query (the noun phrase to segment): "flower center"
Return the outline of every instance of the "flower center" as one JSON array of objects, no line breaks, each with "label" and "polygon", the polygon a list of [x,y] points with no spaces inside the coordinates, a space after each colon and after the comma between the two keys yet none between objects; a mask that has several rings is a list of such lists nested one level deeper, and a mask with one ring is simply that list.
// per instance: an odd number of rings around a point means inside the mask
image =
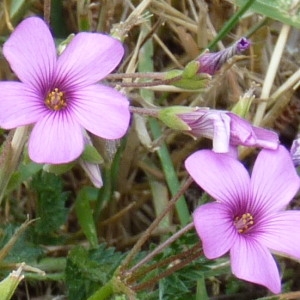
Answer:
[{"label": "flower center", "polygon": [[235,217],[234,222],[234,224],[236,228],[239,233],[244,233],[248,231],[254,224],[253,217],[250,213],[246,213],[241,216],[239,216]]},{"label": "flower center", "polygon": [[58,88],[56,88],[50,92],[49,93],[46,98],[45,101],[46,106],[50,109],[56,111],[66,108],[67,104],[67,103],[64,92],[60,91]]}]

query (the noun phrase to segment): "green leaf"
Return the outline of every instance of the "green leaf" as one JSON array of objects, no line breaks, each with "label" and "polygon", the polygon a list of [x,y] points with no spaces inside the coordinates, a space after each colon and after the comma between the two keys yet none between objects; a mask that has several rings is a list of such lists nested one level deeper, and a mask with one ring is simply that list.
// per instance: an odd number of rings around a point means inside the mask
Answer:
[{"label": "green leaf", "polygon": [[86,161],[91,163],[100,164],[104,161],[102,157],[99,153],[94,146],[90,145],[85,145],[85,148],[83,153],[81,156],[82,159]]},{"label": "green leaf", "polygon": [[[29,227],[18,239],[3,261],[6,263],[19,263],[24,262],[29,263],[37,261],[39,257],[43,254],[43,250],[39,246],[30,241],[33,240]],[[1,228],[1,235],[0,248],[3,248],[13,236],[16,231],[20,226],[11,224],[10,224],[6,226]]]},{"label": "green leaf", "polygon": [[118,252],[115,252],[113,248],[106,248],[106,245],[102,244],[96,249],[88,250],[79,246],[71,250],[67,258],[66,277],[66,282],[68,286],[69,295],[68,299],[77,300],[85,300],[109,281],[112,277],[116,269],[119,265],[124,255]]},{"label": "green leaf", "polygon": [[75,208],[79,223],[83,231],[90,243],[91,247],[96,247],[98,243],[97,233],[95,224],[94,222],[93,213],[92,209],[90,205],[90,201],[94,201],[97,199],[98,191],[97,189],[90,187],[84,187],[84,188],[80,190],[77,196],[75,204]]},{"label": "green leaf", "polygon": [[47,172],[52,173],[56,175],[60,175],[72,169],[72,168],[75,164],[75,162],[70,162],[72,163],[60,164],[53,165],[51,164],[46,164],[43,166],[43,170]]},{"label": "green leaf", "polygon": [[183,70],[180,70],[174,69],[172,70],[171,70],[165,73],[164,75],[164,79],[172,79],[177,77],[182,76],[183,72]]},{"label": "green leaf", "polygon": [[35,174],[41,170],[43,166],[42,164],[38,164],[31,161],[28,163],[22,163],[19,168],[11,177],[8,184],[6,192],[7,194],[18,188],[23,182],[29,179]]},{"label": "green leaf", "polygon": [[[255,12],[264,15],[270,18],[295,27],[300,28],[300,16],[299,7],[296,5],[294,0],[257,0],[252,4],[251,9]],[[242,6],[246,4],[250,0],[235,0],[237,5]]]},{"label": "green leaf", "polygon": [[0,291],[1,299],[4,300],[10,300],[13,295],[15,290],[20,282],[23,278],[25,276],[21,275],[22,270],[22,266],[16,271],[14,271],[8,275],[5,279],[0,282]]},{"label": "green leaf", "polygon": [[196,71],[198,64],[199,63],[192,61],[194,62],[189,63],[183,71],[181,70],[172,70],[165,73],[164,79],[169,80],[173,80],[168,84],[171,85],[181,88],[189,90],[195,90],[207,88],[211,80],[211,76],[207,74],[199,73],[199,75]]},{"label": "green leaf", "polygon": [[190,128],[187,123],[182,120],[178,115],[189,113],[195,111],[195,108],[182,106],[172,106],[170,107],[164,108],[160,110],[159,109],[158,115],[157,117],[165,124],[169,127],[173,129],[180,130],[190,130]]},{"label": "green leaf", "polygon": [[76,247],[70,251],[67,259],[66,274],[66,282],[68,285],[69,295],[69,299],[78,300],[87,299],[88,295],[95,291],[97,287],[97,283],[100,284],[102,279],[99,273],[99,277],[95,276],[95,272],[97,271],[97,263],[90,260],[88,256],[88,251],[82,247]]},{"label": "green leaf", "polygon": [[172,83],[175,87],[178,87],[183,89],[192,90],[204,89],[207,88],[210,82],[211,78],[208,74],[197,74],[193,76],[194,77],[188,79],[184,78]]},{"label": "green leaf", "polygon": [[32,184],[32,188],[36,191],[37,195],[37,213],[36,217],[40,219],[35,223],[35,229],[36,233],[42,237],[46,237],[44,243],[50,243],[49,236],[53,235],[60,227],[60,226],[64,224],[66,220],[68,211],[65,207],[65,203],[68,197],[68,193],[63,191],[63,186],[61,178],[50,173],[40,172],[33,177]]},{"label": "green leaf", "polygon": [[193,78],[198,72],[200,65],[200,63],[199,62],[194,60],[194,61],[189,62],[185,67],[182,74],[183,78],[188,79]]}]

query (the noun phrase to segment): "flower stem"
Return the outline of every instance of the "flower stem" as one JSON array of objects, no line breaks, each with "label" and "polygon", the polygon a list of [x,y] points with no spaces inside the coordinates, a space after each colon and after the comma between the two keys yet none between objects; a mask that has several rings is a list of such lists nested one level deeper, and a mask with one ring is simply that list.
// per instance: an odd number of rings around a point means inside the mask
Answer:
[{"label": "flower stem", "polygon": [[114,292],[113,287],[113,283],[111,279],[109,282],[108,282],[98,290],[91,296],[87,299],[90,300],[102,300],[109,299],[109,297],[113,295]]},{"label": "flower stem", "polygon": [[194,227],[194,223],[192,222],[190,223],[180,230],[178,231],[156,248],[144,258],[131,268],[128,272],[133,272],[139,268],[146,263],[155,256],[161,252],[161,251],[172,243],[182,235],[193,228]]},{"label": "flower stem", "polygon": [[152,286],[156,283],[163,278],[168,276],[175,272],[176,271],[182,268],[203,254],[203,253],[202,249],[198,246],[200,245],[198,244],[182,253],[180,253],[180,257],[184,257],[181,259],[179,259],[179,262],[175,264],[158,275],[152,278],[148,281],[137,285],[132,288],[135,291],[139,291],[147,288]]},{"label": "flower stem", "polygon": [[164,74],[159,72],[139,72],[135,73],[113,73],[106,76],[105,79],[112,80],[121,80],[125,78],[132,78],[151,79],[157,79],[161,80],[164,79]]},{"label": "flower stem", "polygon": [[152,271],[163,267],[169,265],[169,267],[172,265],[178,264],[178,261],[183,261],[181,260],[185,259],[190,256],[191,253],[194,253],[195,249],[201,252],[200,255],[202,255],[202,249],[198,249],[200,245],[196,245],[191,248],[177,254],[170,256],[166,258],[161,261],[155,263],[143,268],[132,274],[130,274],[130,277],[126,279],[126,283],[129,285],[133,285],[138,279],[143,278]]},{"label": "flower stem", "polygon": [[194,180],[190,177],[189,177],[174,197],[170,200],[168,204],[162,213],[156,217],[156,218],[144,233],[139,239],[131,250],[125,258],[121,264],[121,268],[119,269],[125,270],[131,261],[139,251],[144,243],[147,241],[148,237],[150,237],[152,232],[157,226],[160,222],[173,206],[180,198],[182,196],[189,186],[193,181]]},{"label": "flower stem", "polygon": [[139,88],[156,86],[161,85],[169,85],[182,79],[182,77],[181,75],[170,78],[158,80],[141,82],[118,82],[110,83],[116,85],[117,85],[121,87],[128,87]]},{"label": "flower stem", "polygon": [[141,115],[155,117],[153,118],[157,117],[158,111],[160,110],[156,109],[152,109],[137,107],[130,106],[129,108],[130,112],[135,113]]},{"label": "flower stem", "polygon": [[111,280],[110,280],[103,286],[92,295],[86,300],[100,300],[111,299],[112,294],[125,294],[130,300],[132,299],[136,299],[135,294],[135,292],[129,288],[121,281],[119,277],[114,275]]}]

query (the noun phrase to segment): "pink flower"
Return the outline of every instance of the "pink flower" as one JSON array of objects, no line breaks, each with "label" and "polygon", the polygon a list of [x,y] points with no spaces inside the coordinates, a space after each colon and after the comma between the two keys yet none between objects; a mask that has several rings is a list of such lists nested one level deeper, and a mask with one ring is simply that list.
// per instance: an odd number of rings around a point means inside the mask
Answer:
[{"label": "pink flower", "polygon": [[208,52],[201,55],[197,58],[197,60],[200,64],[199,73],[206,73],[212,75],[214,75],[222,66],[229,59],[235,55],[240,54],[246,50],[250,47],[250,41],[243,37],[236,42],[231,46],[225,49],[218,52],[214,52],[212,53]]},{"label": "pink flower", "polygon": [[242,164],[238,161],[226,154],[218,154],[208,150],[199,151],[188,157],[185,163],[186,168],[195,181],[209,194],[218,201],[203,205],[196,209],[193,215],[194,224],[197,232],[202,241],[205,256],[210,259],[214,259],[223,255],[229,251],[232,271],[238,278],[266,286],[274,293],[279,293],[281,289],[280,277],[275,261],[269,251],[283,254],[300,259],[300,211],[285,211],[286,207],[299,189],[300,182],[289,153],[282,145],[275,151],[263,149],[259,154],[254,166],[251,178]]},{"label": "pink flower", "polygon": [[188,132],[189,133],[196,137],[205,137],[213,140],[213,151],[220,153],[225,153],[230,151],[230,146],[236,146],[240,145],[247,146],[255,146],[272,149],[276,149],[278,147],[279,143],[278,135],[272,131],[254,126],[242,118],[230,112],[226,111],[213,110],[202,108],[197,108],[194,112],[178,113],[177,115],[181,120],[187,124],[190,129]]},{"label": "pink flower", "polygon": [[30,158],[36,162],[41,163],[60,164],[72,161],[80,156],[84,148],[84,129],[104,139],[119,139],[125,134],[128,127],[130,117],[128,100],[119,92],[109,87],[96,83],[116,68],[123,56],[124,51],[121,42],[109,36],[97,33],[80,33],[76,35],[61,55],[57,57],[54,41],[48,28],[42,20],[36,17],[32,17],[21,22],[4,45],[3,52],[11,67],[21,82],[15,82],[9,81],[0,83],[0,126],[9,129],[25,125],[33,124],[28,146]]}]

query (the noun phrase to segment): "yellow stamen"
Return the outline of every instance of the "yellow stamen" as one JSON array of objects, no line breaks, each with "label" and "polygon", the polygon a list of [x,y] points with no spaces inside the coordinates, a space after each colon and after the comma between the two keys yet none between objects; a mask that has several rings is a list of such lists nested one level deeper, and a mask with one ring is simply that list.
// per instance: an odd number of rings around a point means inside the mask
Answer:
[{"label": "yellow stamen", "polygon": [[57,88],[56,87],[53,91],[49,92],[45,100],[45,103],[48,108],[52,110],[57,111],[66,108],[67,104],[67,103],[64,92],[61,91]]},{"label": "yellow stamen", "polygon": [[245,213],[241,216],[239,216],[235,217],[234,222],[234,224],[236,228],[239,233],[244,233],[248,231],[254,224],[254,220],[252,215],[249,213]]}]

